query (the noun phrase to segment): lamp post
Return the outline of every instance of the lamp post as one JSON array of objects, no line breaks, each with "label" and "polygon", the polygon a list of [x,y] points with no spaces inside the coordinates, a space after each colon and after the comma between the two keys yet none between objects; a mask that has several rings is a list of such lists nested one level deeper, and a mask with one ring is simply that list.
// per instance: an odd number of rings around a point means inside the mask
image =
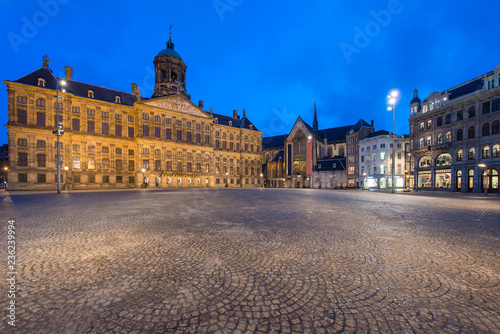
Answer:
[{"label": "lamp post", "polygon": [[59,83],[63,86],[66,84],[65,80],[61,80],[57,74],[56,81],[56,128],[55,132],[56,136],[56,144],[57,146],[56,151],[56,155],[57,163],[56,161],[57,173],[57,193],[60,194],[61,192],[61,184],[60,180],[61,174],[61,170],[60,141],[60,137],[64,132],[62,129],[62,122],[59,121]]},{"label": "lamp post", "polygon": [[487,196],[487,192],[489,183],[489,179],[487,179],[487,182],[485,186],[484,182],[485,184],[484,179],[485,176],[488,177],[487,169],[487,165],[483,163],[479,164],[478,163],[478,167],[482,167],[483,168],[482,177],[482,184],[484,188],[484,195]]},{"label": "lamp post", "polygon": [[226,175],[225,182],[225,187],[228,187],[228,174],[230,173],[226,172],[225,175]]},{"label": "lamp post", "polygon": [[395,133],[395,112],[396,98],[398,95],[398,91],[394,89],[393,89],[387,97],[389,106],[388,109],[393,111],[393,123],[392,144],[392,166],[391,170],[392,176],[392,193],[395,193],[395,148],[396,144]]},{"label": "lamp post", "polygon": [[261,172],[260,176],[261,182],[261,186],[263,189],[264,184],[263,183],[263,175]]}]

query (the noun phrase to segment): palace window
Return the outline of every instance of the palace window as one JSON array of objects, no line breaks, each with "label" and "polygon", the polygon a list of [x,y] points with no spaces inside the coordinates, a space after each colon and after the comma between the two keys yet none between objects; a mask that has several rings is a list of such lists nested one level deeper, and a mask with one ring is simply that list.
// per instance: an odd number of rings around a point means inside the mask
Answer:
[{"label": "palace window", "polygon": [[40,167],[46,167],[46,155],[44,154],[37,154],[37,166]]},{"label": "palace window", "polygon": [[38,78],[38,86],[46,87],[45,86],[46,81],[42,78]]},{"label": "palace window", "polygon": [[171,139],[171,129],[167,128],[166,131],[166,139]]},{"label": "palace window", "polygon": [[18,96],[18,100],[17,98],[18,103],[26,104],[27,102],[27,97],[25,96]]},{"label": "palace window", "polygon": [[73,159],[73,168],[76,169],[80,169],[81,167],[80,161],[80,157],[78,157],[74,156]]},{"label": "palace window", "polygon": [[115,135],[118,136],[122,136],[122,126],[117,124],[115,126]]},{"label": "palace window", "polygon": [[115,96],[115,103],[121,103],[121,97],[119,96]]},{"label": "palace window", "polygon": [[95,109],[87,109],[87,112],[88,116],[95,116]]},{"label": "palace window", "polygon": [[95,169],[96,167],[95,158],[91,157],[89,157],[88,160],[88,169]]},{"label": "palace window", "polygon": [[154,116],[155,123],[156,122],[160,122],[161,120],[160,116]]},{"label": "palace window", "polygon": [[72,112],[75,113],[80,113],[80,107],[77,107],[73,106],[72,108]]},{"label": "palace window", "polygon": [[45,113],[41,112],[37,112],[37,125],[41,126],[45,126],[46,122],[45,123],[46,118]]},{"label": "palace window", "polygon": [[36,100],[36,103],[38,107],[45,107],[45,99],[41,98],[40,98]]},{"label": "palace window", "polygon": [[88,90],[88,97],[90,98],[94,98],[94,91],[92,90]]},{"label": "palace window", "polygon": [[18,123],[23,124],[27,124],[27,111],[25,110],[18,110]]}]

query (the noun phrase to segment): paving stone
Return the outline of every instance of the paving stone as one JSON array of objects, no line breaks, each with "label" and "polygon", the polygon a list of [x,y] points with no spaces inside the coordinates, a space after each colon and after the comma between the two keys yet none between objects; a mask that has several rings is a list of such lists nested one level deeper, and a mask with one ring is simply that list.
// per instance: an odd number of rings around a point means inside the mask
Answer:
[{"label": "paving stone", "polygon": [[[281,189],[181,189],[183,190],[77,192],[58,194],[36,193],[26,194],[1,192],[10,204],[0,208],[0,215],[16,221],[18,247],[17,260],[17,333],[319,333],[350,332],[412,333],[417,332],[500,332],[499,300],[500,296],[500,201],[495,197],[420,196],[352,191]],[[11,333],[4,320],[0,325],[0,333]],[[2,241],[7,239],[2,228]]]}]

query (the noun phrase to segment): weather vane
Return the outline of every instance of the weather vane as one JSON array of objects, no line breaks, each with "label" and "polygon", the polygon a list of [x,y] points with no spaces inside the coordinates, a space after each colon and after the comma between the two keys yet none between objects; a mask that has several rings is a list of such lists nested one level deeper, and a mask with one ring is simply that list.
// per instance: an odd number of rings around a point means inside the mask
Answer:
[{"label": "weather vane", "polygon": [[170,25],[169,30],[169,36],[171,40],[171,33],[172,25]]}]

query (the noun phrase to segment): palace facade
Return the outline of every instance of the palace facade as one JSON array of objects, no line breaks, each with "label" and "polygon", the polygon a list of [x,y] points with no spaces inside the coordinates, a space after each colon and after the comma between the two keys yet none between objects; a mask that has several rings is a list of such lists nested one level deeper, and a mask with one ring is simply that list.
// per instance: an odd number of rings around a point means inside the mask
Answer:
[{"label": "palace facade", "polygon": [[[65,133],[60,136],[61,182],[63,189],[165,187],[257,187],[261,185],[262,146],[262,134],[247,117],[244,109],[240,116],[235,109],[232,116],[228,116],[204,110],[202,100],[196,106],[186,92],[186,66],[170,38],[165,49],[159,52],[154,60],[155,70],[155,84],[153,97],[149,98],[141,96],[138,86],[134,83],[130,93],[118,91],[73,80],[73,68],[66,66],[65,78],[57,78],[49,67],[49,60],[45,55],[42,67],[14,81],[4,80],[8,90],[8,119],[9,161],[8,172],[9,190],[35,189],[56,189],[57,179],[57,158],[56,135],[52,132],[60,125]],[[59,106],[59,120],[55,116]]]},{"label": "palace facade", "polygon": [[415,187],[419,189],[458,191],[465,192],[498,192],[499,186],[500,154],[500,63],[494,70],[456,86],[442,92],[433,92],[422,102],[418,96],[418,91],[414,90],[414,97],[410,104],[410,145],[415,163]]}]

